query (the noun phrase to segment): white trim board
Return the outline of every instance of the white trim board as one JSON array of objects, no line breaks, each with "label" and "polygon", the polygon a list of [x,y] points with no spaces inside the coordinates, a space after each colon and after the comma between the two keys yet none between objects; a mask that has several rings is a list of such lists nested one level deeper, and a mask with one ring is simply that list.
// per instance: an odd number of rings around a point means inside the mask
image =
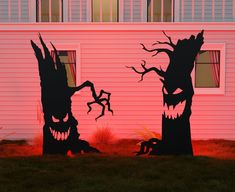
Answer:
[{"label": "white trim board", "polygon": [[0,23],[0,31],[160,31],[164,30],[173,31],[191,31],[196,30],[196,31],[204,29],[204,30],[219,31],[235,31],[235,22],[219,23],[197,23],[193,22],[183,23],[179,22],[177,23],[133,23],[129,22],[121,23],[84,23],[78,22],[80,23]]}]

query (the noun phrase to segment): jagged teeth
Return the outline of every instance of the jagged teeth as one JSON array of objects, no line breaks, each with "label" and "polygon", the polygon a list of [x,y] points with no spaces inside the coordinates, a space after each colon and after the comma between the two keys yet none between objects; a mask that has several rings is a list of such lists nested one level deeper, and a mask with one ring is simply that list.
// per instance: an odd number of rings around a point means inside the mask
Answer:
[{"label": "jagged teeth", "polygon": [[164,103],[164,111],[163,113],[164,117],[168,118],[169,119],[174,119],[172,120],[179,118],[182,114],[184,110],[186,102],[186,100],[179,102],[178,105],[171,105]]},{"label": "jagged teeth", "polygon": [[51,128],[50,127],[50,131],[54,138],[56,140],[60,141],[61,140],[62,141],[67,140],[67,139],[70,134],[70,129],[72,128],[67,129],[69,130],[65,132],[56,131]]},{"label": "jagged teeth", "polygon": [[65,135],[63,131],[61,134],[61,140],[63,141],[65,139],[64,135]]}]

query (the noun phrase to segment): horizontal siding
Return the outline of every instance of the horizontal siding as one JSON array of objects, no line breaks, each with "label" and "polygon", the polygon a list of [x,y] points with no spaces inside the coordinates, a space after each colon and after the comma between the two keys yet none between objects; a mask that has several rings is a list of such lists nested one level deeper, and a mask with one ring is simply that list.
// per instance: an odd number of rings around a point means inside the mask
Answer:
[{"label": "horizontal siding", "polygon": [[[89,89],[85,89],[73,96],[72,110],[79,123],[78,129],[83,137],[89,137],[96,129],[96,127],[109,126],[114,133],[119,137],[137,137],[137,131],[147,127],[153,131],[161,132],[162,97],[161,88],[161,83],[158,77],[153,73],[146,75],[145,80],[140,83],[136,82],[141,78],[135,73],[125,67],[131,65],[139,67],[142,59],[147,61],[147,66],[158,66],[161,64],[163,69],[167,64],[167,58],[162,54],[152,59],[151,54],[143,52],[139,43],[145,43],[149,48],[155,40],[165,41],[166,39],[161,31],[144,31],[140,32],[130,31],[85,31],[45,32],[41,33],[48,46],[51,40],[54,44],[80,44],[81,50],[81,66],[79,75],[82,82],[89,80],[95,83],[96,90],[103,89],[112,92],[111,101],[112,107],[114,111],[114,116],[107,112],[106,115],[97,121],[94,120],[100,112],[100,108],[96,105],[92,111],[88,116],[86,102],[92,100]],[[40,89],[37,62],[30,44],[30,38],[39,44],[39,41],[37,37],[38,31],[19,32],[15,31],[1,32],[0,32],[0,126],[0,139],[10,134],[8,138],[31,138],[42,132],[42,126],[40,112]],[[219,138],[228,139],[235,139],[235,60],[235,42],[234,31],[205,31],[205,42],[226,43],[226,86],[224,95],[194,95],[192,109],[191,124],[192,138],[197,139]],[[177,30],[167,32],[174,40],[187,37],[196,32],[182,31],[178,32]]]}]

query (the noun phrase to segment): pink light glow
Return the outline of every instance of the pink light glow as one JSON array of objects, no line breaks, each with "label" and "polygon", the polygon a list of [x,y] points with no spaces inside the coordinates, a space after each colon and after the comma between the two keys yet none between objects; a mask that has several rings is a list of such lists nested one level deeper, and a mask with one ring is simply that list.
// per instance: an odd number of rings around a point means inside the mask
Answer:
[{"label": "pink light glow", "polygon": [[[21,24],[17,25],[2,25],[2,33],[0,46],[2,51],[0,62],[6,64],[1,69],[1,126],[5,127],[6,132],[13,130],[18,137],[26,135],[34,134],[41,131],[42,127],[37,119],[37,103],[40,98],[40,91],[37,64],[30,46],[26,43],[32,38],[36,39],[38,31],[43,30],[42,33],[48,45],[50,41],[54,42],[55,46],[66,43],[67,47],[76,44],[82,44],[81,56],[79,58],[79,63],[80,67],[77,73],[82,83],[88,79],[94,82],[98,90],[103,89],[112,92],[111,101],[114,111],[114,117],[108,113],[97,122],[93,119],[101,112],[98,107],[88,115],[86,103],[91,97],[89,90],[85,90],[78,94],[74,95],[72,107],[73,112],[79,123],[78,128],[82,136],[87,137],[95,130],[96,126],[106,125],[108,123],[117,137],[136,137],[135,131],[145,126],[154,131],[161,132],[162,98],[161,83],[156,75],[152,74],[148,74],[142,83],[137,83],[139,77],[126,69],[125,66],[130,65],[138,66],[142,59],[147,59],[148,66],[159,66],[160,63],[163,69],[165,69],[167,62],[160,53],[155,59],[144,52],[139,44],[141,41],[151,48],[153,42],[157,40],[164,41],[165,39],[161,31],[163,29],[172,37],[173,41],[181,38],[189,37],[192,33],[191,29],[195,31],[205,27],[205,39],[211,43],[211,47],[206,47],[209,49],[218,49],[217,41],[226,43],[226,52],[224,56],[229,56],[226,61],[226,66],[228,70],[233,67],[234,60],[231,56],[233,53],[233,46],[234,40],[230,38],[233,34],[233,24],[221,23],[219,24],[211,23],[204,25],[197,23],[192,25],[187,23],[149,25],[145,24],[135,24],[131,25],[125,24],[96,24],[92,25],[86,24],[74,25],[65,23],[63,30],[59,24],[41,24],[37,25],[29,24],[25,25]],[[232,118],[234,110],[234,102],[233,71],[227,70],[222,75],[225,84],[226,79],[226,88],[223,93],[208,94],[208,92],[198,94],[196,93],[193,99],[193,107],[191,119],[192,131],[193,138],[205,138],[216,137],[233,138],[233,132],[234,118]],[[15,54],[13,59],[9,60],[9,55]],[[18,26],[20,32],[16,31]],[[226,125],[226,130],[222,129]],[[17,37],[17,45],[15,42]]]}]

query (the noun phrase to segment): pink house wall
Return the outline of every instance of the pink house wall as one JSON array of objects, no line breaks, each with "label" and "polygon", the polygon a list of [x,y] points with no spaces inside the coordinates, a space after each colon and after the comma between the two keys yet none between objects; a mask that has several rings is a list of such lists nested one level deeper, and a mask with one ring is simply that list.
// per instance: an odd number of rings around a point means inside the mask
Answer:
[{"label": "pink house wall", "polygon": [[183,24],[176,28],[173,23],[170,27],[154,27],[150,28],[143,26],[122,28],[106,29],[105,26],[96,30],[94,26],[89,29],[82,25],[80,31],[78,25],[75,30],[59,26],[55,26],[55,28],[42,25],[39,27],[32,24],[26,26],[4,25],[0,33],[0,128],[0,139],[5,137],[10,134],[7,138],[32,138],[41,133],[43,123],[40,124],[40,93],[39,78],[36,59],[30,44],[31,39],[38,43],[37,35],[40,31],[48,47],[51,40],[55,46],[63,44],[70,45],[79,45],[81,53],[79,73],[82,82],[88,80],[94,82],[97,90],[103,89],[112,93],[111,100],[112,107],[114,111],[114,116],[107,112],[106,115],[97,121],[94,120],[101,110],[96,106],[88,116],[86,103],[92,99],[88,88],[73,96],[73,112],[79,123],[78,129],[81,134],[82,138],[88,137],[95,131],[97,127],[108,126],[118,137],[125,138],[133,138],[138,136],[136,132],[146,127],[155,132],[161,132],[162,97],[161,88],[161,83],[155,74],[148,74],[142,83],[138,83],[139,76],[135,73],[124,66],[134,66],[139,67],[141,60],[145,59],[149,66],[155,65],[164,68],[164,64],[167,65],[167,58],[163,55],[153,58],[142,50],[139,43],[143,43],[149,47],[155,40],[165,41],[166,39],[160,30],[164,29],[171,36],[174,41],[180,38],[188,37],[192,34],[195,34],[204,28],[205,30],[205,43],[226,43],[225,82],[225,93],[218,95],[205,95],[195,94],[193,100],[191,123],[192,138],[197,139],[219,138],[228,139],[235,139],[235,28],[233,23],[230,31],[228,26],[210,27],[203,25],[192,26],[193,30],[190,30],[190,25]]}]

